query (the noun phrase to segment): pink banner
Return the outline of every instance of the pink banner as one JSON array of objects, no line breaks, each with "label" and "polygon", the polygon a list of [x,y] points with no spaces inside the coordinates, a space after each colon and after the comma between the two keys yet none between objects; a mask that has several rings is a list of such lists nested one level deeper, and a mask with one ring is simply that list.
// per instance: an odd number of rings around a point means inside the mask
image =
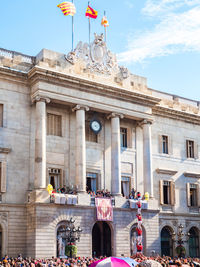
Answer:
[{"label": "pink banner", "polygon": [[113,209],[111,199],[105,198],[95,198],[95,202],[97,210],[97,220],[100,221],[113,221]]}]

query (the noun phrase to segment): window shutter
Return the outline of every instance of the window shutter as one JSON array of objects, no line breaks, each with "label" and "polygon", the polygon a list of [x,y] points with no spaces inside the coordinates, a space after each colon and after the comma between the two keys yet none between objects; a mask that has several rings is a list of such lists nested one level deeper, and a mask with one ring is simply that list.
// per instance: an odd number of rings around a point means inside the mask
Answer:
[{"label": "window shutter", "polygon": [[1,188],[1,193],[5,193],[6,191],[6,177],[7,163],[5,162],[1,162],[1,186],[0,190]]},{"label": "window shutter", "polygon": [[186,184],[187,198],[187,204],[189,208],[191,206],[190,195],[190,183],[188,183]]},{"label": "window shutter", "polygon": [[0,127],[3,127],[3,104],[0,104]]},{"label": "window shutter", "polygon": [[170,193],[171,205],[173,205],[174,207],[175,203],[175,184],[172,180],[170,183]]},{"label": "window shutter", "polygon": [[186,140],[186,156],[188,159],[189,155],[189,140]]},{"label": "window shutter", "polygon": [[132,148],[132,144],[131,133],[131,128],[127,128],[127,146],[128,148]]},{"label": "window shutter", "polygon": [[159,135],[159,153],[163,153],[163,144],[162,135]]},{"label": "window shutter", "polygon": [[172,154],[171,155],[173,154],[173,150],[172,137],[170,136],[168,136],[168,154]]},{"label": "window shutter", "polygon": [[198,159],[198,143],[196,142],[194,142],[194,158],[197,159]]},{"label": "window shutter", "polygon": [[60,169],[60,188],[62,188],[63,187],[65,183],[64,182],[64,173],[63,169]]},{"label": "window shutter", "polygon": [[162,206],[164,202],[163,197],[163,181],[161,180],[159,181],[160,187],[159,185],[160,189],[160,203]]},{"label": "window shutter", "polygon": [[200,206],[200,184],[198,184],[197,187],[197,204],[199,208]]}]

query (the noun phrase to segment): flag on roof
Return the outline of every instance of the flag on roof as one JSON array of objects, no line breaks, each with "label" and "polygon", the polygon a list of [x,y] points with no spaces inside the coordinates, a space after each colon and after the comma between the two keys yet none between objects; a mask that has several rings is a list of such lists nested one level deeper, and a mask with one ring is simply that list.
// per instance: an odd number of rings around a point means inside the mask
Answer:
[{"label": "flag on roof", "polygon": [[76,9],[74,4],[70,2],[63,2],[58,5],[56,6],[60,8],[65,16],[69,15],[74,16],[75,12],[76,14]]},{"label": "flag on roof", "polygon": [[85,16],[89,16],[88,17],[96,19],[98,15],[98,12],[92,8],[88,5],[85,15]]},{"label": "flag on roof", "polygon": [[107,27],[109,26],[108,20],[107,20],[106,16],[103,16],[101,23],[102,26]]}]

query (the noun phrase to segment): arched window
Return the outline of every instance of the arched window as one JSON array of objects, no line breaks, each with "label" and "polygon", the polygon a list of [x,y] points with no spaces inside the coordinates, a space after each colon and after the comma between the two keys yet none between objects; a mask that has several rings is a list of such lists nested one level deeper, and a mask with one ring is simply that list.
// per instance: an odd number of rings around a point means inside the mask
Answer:
[{"label": "arched window", "polygon": [[194,227],[192,227],[189,232],[190,235],[189,240],[189,256],[192,257],[198,257],[200,256],[199,253],[199,236],[198,229]]},{"label": "arched window", "polygon": [[171,236],[172,232],[172,230],[167,226],[166,226],[162,229],[161,234],[161,255],[164,256],[162,255],[173,257],[173,244]]}]

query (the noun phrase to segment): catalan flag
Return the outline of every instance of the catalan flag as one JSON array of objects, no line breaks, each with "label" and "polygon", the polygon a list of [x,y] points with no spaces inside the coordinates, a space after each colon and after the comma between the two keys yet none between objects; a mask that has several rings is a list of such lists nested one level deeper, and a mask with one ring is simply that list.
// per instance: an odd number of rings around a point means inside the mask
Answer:
[{"label": "catalan flag", "polygon": [[70,2],[63,2],[58,5],[56,6],[60,8],[65,16],[69,15],[74,16],[75,12],[76,14],[76,9],[74,4]]},{"label": "catalan flag", "polygon": [[109,26],[108,20],[107,20],[106,16],[103,16],[101,23],[102,26],[107,27]]},{"label": "catalan flag", "polygon": [[98,12],[92,8],[88,5],[85,15],[85,16],[89,16],[88,17],[96,19],[98,15]]}]

